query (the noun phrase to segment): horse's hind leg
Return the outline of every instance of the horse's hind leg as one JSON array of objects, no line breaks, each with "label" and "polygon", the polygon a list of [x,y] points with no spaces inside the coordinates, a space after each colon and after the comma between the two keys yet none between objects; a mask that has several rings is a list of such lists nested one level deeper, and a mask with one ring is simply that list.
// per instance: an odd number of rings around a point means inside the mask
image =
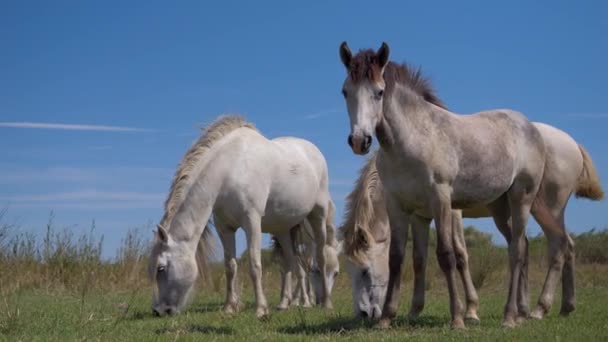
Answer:
[{"label": "horse's hind leg", "polygon": [[417,215],[413,215],[411,218],[411,225],[413,245],[412,253],[413,255],[414,282],[414,288],[412,296],[411,305],[408,315],[409,318],[416,318],[423,310],[425,302],[425,292],[426,266],[428,251],[428,243],[430,219],[423,218]]},{"label": "horse's hind leg", "polygon": [[468,253],[466,247],[461,211],[453,209],[452,214],[453,240],[456,259],[456,266],[461,277],[464,289],[467,304],[465,316],[465,321],[472,323],[479,323],[479,318],[477,312],[479,305],[479,298],[471,277],[468,259]]},{"label": "horse's hind leg", "polygon": [[[292,229],[290,233],[292,241],[296,242],[293,246],[293,250],[295,255],[294,262],[292,266],[293,272],[295,272],[298,280],[294,297],[299,304],[306,308],[312,308],[310,294],[309,296],[307,285],[309,280],[309,276],[306,270],[310,270],[312,265],[312,261],[308,254],[314,248],[312,240],[302,239],[298,239],[298,234],[306,234],[301,231],[305,228],[300,224],[296,229]],[[305,241],[306,249],[303,255],[300,251],[300,240]]]},{"label": "horse's hind leg", "polygon": [[[316,246],[315,251],[315,255],[318,267],[321,275],[326,274],[326,260],[324,250],[327,237],[326,226],[326,218],[328,210],[327,205],[327,201],[323,201],[324,204],[316,206],[315,208],[308,217],[309,222],[312,227]],[[315,299],[319,303],[323,303],[323,307],[327,309],[332,309],[333,307],[330,296],[328,295],[330,292],[326,276],[321,276],[322,284],[322,289],[321,298]]]},{"label": "horse's hind leg", "polygon": [[238,312],[238,297],[236,277],[237,273],[236,249],[235,232],[234,230],[223,226],[217,219],[215,223],[219,237],[223,246],[224,254],[224,259],[226,279],[226,297],[223,311],[230,314]]},{"label": "horse's hind leg", "polygon": [[571,237],[567,234],[567,244],[564,267],[562,271],[562,302],[560,311],[560,315],[565,316],[575,310],[576,303],[575,288],[575,247],[574,242]]},{"label": "horse's hind leg", "polygon": [[[489,209],[492,211],[493,218],[497,228],[504,238],[507,244],[511,244],[512,239],[511,235],[510,210],[505,195],[491,205]],[[527,287],[528,262],[527,260],[528,256],[527,251],[528,241],[526,235],[523,236],[526,252],[519,278],[522,286],[519,287],[517,295],[518,311],[518,318],[529,317],[528,285]]]},{"label": "horse's hind leg", "polygon": [[282,247],[283,255],[281,276],[282,280],[281,285],[281,300],[277,307],[278,310],[286,310],[292,302],[292,290],[291,283],[292,277],[291,273],[294,268],[295,258],[292,247],[292,242],[289,233],[283,233],[285,234],[275,235]]},{"label": "horse's hind leg", "polygon": [[557,205],[553,208],[549,208],[544,201],[540,201],[534,208],[534,215],[548,240],[549,260],[549,267],[541,294],[539,298],[537,306],[532,313],[531,317],[537,319],[542,319],[551,308],[556,287],[560,279],[559,277],[562,273],[563,298],[562,299],[562,311],[571,312],[574,308],[574,246],[572,241],[566,231],[563,214],[569,193],[567,194],[561,194],[567,199],[563,201],[558,201],[563,197],[559,195],[555,197],[556,203],[563,203],[563,205]]},{"label": "horse's hind leg", "polygon": [[502,325],[504,327],[514,327],[519,314],[519,307],[523,301],[527,303],[527,295],[523,299],[520,291],[525,291],[528,287],[524,283],[528,279],[522,276],[525,272],[525,267],[527,252],[527,246],[525,234],[526,227],[532,205],[535,198],[537,189],[529,190],[530,186],[529,182],[523,180],[519,182],[516,181],[507,194],[508,201],[511,214],[511,242],[509,245],[509,260],[511,273],[508,300],[505,306],[505,310]]},{"label": "horse's hind leg", "polygon": [[261,240],[262,236],[261,231],[261,217],[255,213],[249,213],[246,217],[242,225],[245,231],[247,239],[250,262],[250,273],[254,287],[256,303],[257,304],[256,317],[261,318],[268,315],[269,311],[268,312],[267,300],[264,294],[262,284],[261,246]]}]

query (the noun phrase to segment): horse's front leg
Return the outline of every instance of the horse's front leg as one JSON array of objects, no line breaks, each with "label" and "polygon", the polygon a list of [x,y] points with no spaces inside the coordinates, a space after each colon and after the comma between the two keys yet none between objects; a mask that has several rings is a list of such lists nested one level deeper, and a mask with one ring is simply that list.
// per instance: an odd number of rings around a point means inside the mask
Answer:
[{"label": "horse's front leg", "polygon": [[392,320],[397,314],[399,303],[399,297],[401,278],[402,266],[404,259],[409,223],[409,217],[407,213],[401,209],[401,205],[389,197],[387,199],[387,210],[389,218],[389,222],[391,231],[391,237],[389,253],[389,276],[386,296],[381,318],[377,326],[378,328],[385,329],[389,327]]},{"label": "horse's front leg", "polygon": [[242,225],[245,231],[247,238],[250,263],[250,273],[254,287],[256,303],[256,316],[259,318],[263,318],[269,314],[266,298],[263,291],[262,282],[261,248],[261,240],[262,236],[261,229],[261,218],[258,214],[250,213],[247,217]]},{"label": "horse's front leg", "polygon": [[460,329],[465,327],[462,312],[462,305],[459,299],[456,286],[456,261],[453,244],[451,198],[450,196],[451,190],[448,185],[438,184],[435,187],[434,197],[432,203],[432,208],[436,226],[437,226],[437,247],[436,252],[439,265],[445,276],[447,281],[450,303],[450,310],[452,319],[451,326],[454,329]]},{"label": "horse's front leg", "polygon": [[235,231],[226,227],[223,227],[217,220],[216,223],[217,231],[221,241],[224,251],[224,259],[226,279],[226,295],[225,304],[223,310],[225,313],[232,314],[238,312],[238,297],[236,277],[237,273],[236,246],[235,235]]},{"label": "horse's front leg", "polygon": [[469,265],[469,258],[464,234],[464,230],[462,220],[462,212],[459,210],[452,210],[452,218],[453,240],[456,259],[456,265],[463,284],[467,304],[465,316],[465,320],[469,323],[479,323],[480,321],[477,312],[479,305],[479,298],[471,277]]},{"label": "horse's front leg", "polygon": [[411,318],[415,318],[423,311],[425,300],[425,282],[429,232],[430,219],[424,218],[414,214],[411,218],[411,225],[413,245],[412,256],[413,254],[414,284],[414,288],[412,296],[411,305],[408,317]]}]

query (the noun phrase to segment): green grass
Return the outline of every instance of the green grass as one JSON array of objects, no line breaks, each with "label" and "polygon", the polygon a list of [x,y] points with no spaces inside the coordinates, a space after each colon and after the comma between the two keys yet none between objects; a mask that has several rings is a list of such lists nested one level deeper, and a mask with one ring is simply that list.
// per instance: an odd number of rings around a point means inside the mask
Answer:
[{"label": "green grass", "polygon": [[[575,237],[577,248],[576,286],[577,290],[577,310],[568,318],[558,317],[560,298],[559,289],[551,313],[543,321],[527,321],[515,329],[507,330],[500,327],[507,290],[507,254],[505,248],[492,245],[488,236],[467,227],[466,233],[470,256],[471,272],[478,288],[481,304],[479,314],[482,324],[453,332],[449,327],[448,303],[444,277],[438,267],[431,247],[428,260],[426,307],[420,318],[409,322],[403,317],[409,306],[412,285],[411,242],[409,246],[404,269],[399,315],[390,330],[378,331],[373,328],[373,322],[353,318],[350,284],[345,272],[340,273],[333,294],[334,310],[292,308],[284,313],[273,309],[278,302],[279,273],[277,265],[272,263],[270,251],[263,250],[264,280],[265,291],[272,309],[270,317],[263,321],[256,319],[246,257],[239,261],[239,286],[244,309],[236,315],[228,316],[221,312],[224,296],[225,280],[222,263],[213,263],[213,276],[206,285],[200,284],[196,295],[183,314],[173,317],[156,318],[151,313],[151,288],[146,276],[148,244],[135,230],[129,230],[114,260],[101,260],[100,253],[103,241],[92,238],[92,233],[77,237],[68,230],[58,231],[49,223],[45,237],[40,242],[30,235],[20,233],[18,227],[3,224],[0,210],[0,341],[151,340],[234,340],[243,341],[292,340],[460,340],[507,340],[512,341],[545,340],[608,341],[608,251],[605,247],[608,236],[608,230],[592,231]],[[533,238],[530,244],[530,299],[533,307],[547,271],[545,238]]]},{"label": "green grass", "polygon": [[[404,316],[409,300],[409,287],[405,288],[402,297],[400,314],[394,323],[394,327],[387,331],[376,331],[370,322],[353,318],[350,293],[347,283],[342,281],[334,294],[334,311],[326,311],[320,308],[304,309],[294,307],[284,313],[273,310],[268,320],[262,321],[255,318],[252,293],[244,294],[245,309],[232,317],[221,313],[223,293],[204,294],[201,290],[186,311],[179,316],[158,318],[153,316],[150,309],[150,293],[146,290],[125,292],[89,293],[83,296],[77,295],[48,294],[31,290],[14,293],[2,299],[1,308],[0,333],[1,339],[30,341],[41,340],[59,340],[63,341],[82,340],[239,340],[255,341],[278,340],[322,340],[347,339],[402,340],[406,338],[413,340],[516,340],[520,341],[543,340],[583,340],[588,341],[608,339],[608,287],[589,287],[578,290],[578,309],[568,318],[558,317],[559,298],[550,314],[543,321],[527,321],[515,329],[507,330],[500,327],[503,306],[506,293],[493,289],[481,290],[480,325],[467,327],[465,331],[452,331],[448,325],[449,319],[447,297],[442,289],[427,292],[427,306],[419,319],[407,321]],[[267,291],[271,304],[276,305],[278,299],[274,291]],[[533,288],[533,294],[537,294],[540,288]]]}]

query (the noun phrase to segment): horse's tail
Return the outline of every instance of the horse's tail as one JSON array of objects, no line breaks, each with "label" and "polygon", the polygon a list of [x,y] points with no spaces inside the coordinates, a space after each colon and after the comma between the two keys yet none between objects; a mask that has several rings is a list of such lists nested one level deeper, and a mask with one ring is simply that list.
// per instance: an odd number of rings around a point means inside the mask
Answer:
[{"label": "horse's tail", "polygon": [[278,239],[274,236],[272,236],[271,239],[271,259],[275,262],[279,262],[283,257],[283,248]]},{"label": "horse's tail", "polygon": [[575,197],[582,197],[593,200],[601,200],[604,196],[604,192],[601,185],[597,171],[589,154],[582,145],[579,144],[578,146],[583,158],[583,171],[579,177],[575,191]]},{"label": "horse's tail", "polygon": [[196,253],[196,260],[200,277],[204,284],[208,284],[211,280],[211,272],[210,265],[216,254],[216,242],[212,232],[208,224],[204,230],[198,243]]}]

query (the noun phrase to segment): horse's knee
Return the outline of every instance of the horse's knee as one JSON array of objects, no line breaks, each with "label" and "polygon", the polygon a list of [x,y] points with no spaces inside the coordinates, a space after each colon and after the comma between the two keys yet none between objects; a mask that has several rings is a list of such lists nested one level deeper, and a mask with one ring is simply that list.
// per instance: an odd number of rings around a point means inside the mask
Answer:
[{"label": "horse's knee", "polygon": [[404,251],[400,250],[394,251],[391,250],[389,254],[389,268],[391,272],[391,273],[398,269],[400,269],[403,262],[404,255]]},{"label": "horse's knee", "polygon": [[457,248],[456,248],[454,252],[455,261],[456,265],[455,265],[458,270],[464,270],[466,267],[468,263],[468,256],[464,250]]},{"label": "horse's knee", "polygon": [[438,262],[440,267],[443,272],[446,272],[452,270],[456,265],[456,260],[455,253],[452,251],[443,251],[438,249],[436,252]]},{"label": "horse's knee", "polygon": [[426,257],[422,255],[418,254],[414,254],[413,259],[413,267],[415,272],[423,272],[425,268],[426,264]]}]

